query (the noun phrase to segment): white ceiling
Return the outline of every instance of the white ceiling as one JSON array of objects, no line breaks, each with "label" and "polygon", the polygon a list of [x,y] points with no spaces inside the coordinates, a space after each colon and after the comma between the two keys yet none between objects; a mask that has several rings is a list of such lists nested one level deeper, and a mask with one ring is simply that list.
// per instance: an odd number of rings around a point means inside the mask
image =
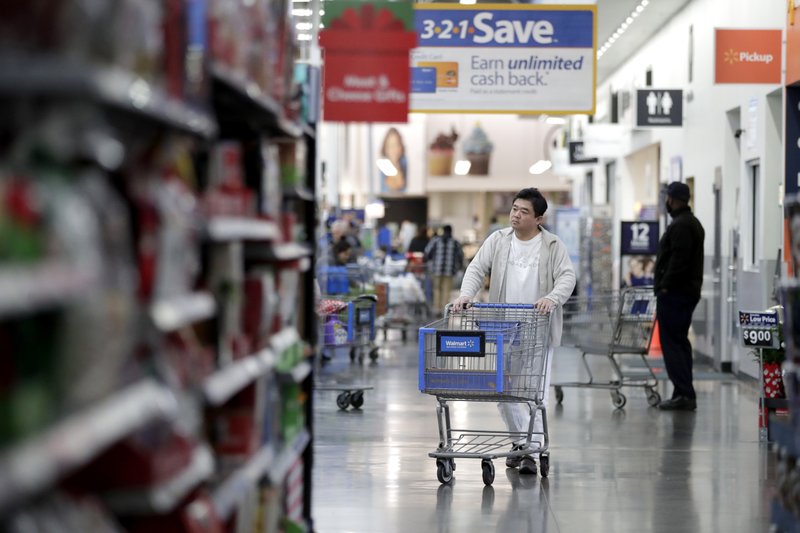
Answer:
[{"label": "white ceiling", "polygon": [[[691,0],[649,0],[649,4],[599,60],[597,80],[600,84],[633,54]],[[607,40],[630,15],[642,1],[640,0],[532,0],[519,2],[515,0],[491,0],[495,3],[569,4],[598,4],[598,27],[597,44],[599,50]],[[294,0],[294,8],[309,8],[315,3],[308,0]],[[297,22],[311,21],[311,17],[295,17]],[[440,3],[457,3],[459,0],[445,0]]]}]

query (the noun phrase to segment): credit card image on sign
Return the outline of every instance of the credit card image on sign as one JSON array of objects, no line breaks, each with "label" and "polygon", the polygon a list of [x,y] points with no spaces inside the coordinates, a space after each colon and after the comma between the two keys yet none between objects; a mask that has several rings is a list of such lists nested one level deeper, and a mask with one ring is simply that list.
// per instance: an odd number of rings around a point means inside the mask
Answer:
[{"label": "credit card image on sign", "polygon": [[416,65],[419,67],[431,67],[436,69],[436,85],[437,89],[444,88],[457,88],[459,84],[458,76],[459,72],[459,66],[458,62],[445,62],[428,61],[424,62],[420,62]]}]

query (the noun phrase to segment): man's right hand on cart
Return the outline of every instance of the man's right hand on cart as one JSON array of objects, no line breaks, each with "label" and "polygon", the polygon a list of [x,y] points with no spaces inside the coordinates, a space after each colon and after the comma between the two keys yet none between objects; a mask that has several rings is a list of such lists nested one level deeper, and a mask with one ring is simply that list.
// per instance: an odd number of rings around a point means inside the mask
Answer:
[{"label": "man's right hand on cart", "polygon": [[472,299],[467,296],[460,296],[455,300],[453,301],[452,306],[452,311],[456,313],[460,312],[464,309],[468,309],[472,304]]}]

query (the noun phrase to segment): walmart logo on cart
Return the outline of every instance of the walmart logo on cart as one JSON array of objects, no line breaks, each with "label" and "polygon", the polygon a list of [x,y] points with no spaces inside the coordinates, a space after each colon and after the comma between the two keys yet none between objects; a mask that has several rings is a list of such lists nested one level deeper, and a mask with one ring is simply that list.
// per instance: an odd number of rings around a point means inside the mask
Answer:
[{"label": "walmart logo on cart", "polygon": [[465,336],[457,335],[449,336],[442,335],[439,341],[440,343],[439,349],[441,353],[466,354],[481,354],[481,342],[479,337],[475,336]]}]

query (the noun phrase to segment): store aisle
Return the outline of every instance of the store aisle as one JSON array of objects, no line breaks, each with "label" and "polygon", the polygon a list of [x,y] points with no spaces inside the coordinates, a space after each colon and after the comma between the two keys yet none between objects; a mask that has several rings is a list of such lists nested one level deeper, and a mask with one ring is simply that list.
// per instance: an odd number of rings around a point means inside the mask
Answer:
[{"label": "store aisle", "polygon": [[[357,376],[375,385],[360,411],[338,411],[334,392],[316,393],[313,513],[318,532],[568,532],[749,532],[769,530],[769,472],[772,467],[766,447],[758,444],[755,392],[748,385],[729,380],[702,381],[697,384],[699,410],[695,413],[667,413],[648,407],[642,391],[630,391],[625,411],[614,411],[607,391],[565,389],[564,406],[551,408],[552,465],[549,479],[521,476],[495,460],[496,478],[492,487],[483,486],[479,460],[458,460],[453,485],[442,485],[436,480],[435,462],[426,455],[436,446],[435,399],[418,393],[416,350],[413,341],[404,347],[399,341],[387,344],[378,366],[354,370]],[[495,405],[458,403],[452,408],[453,426],[490,429],[501,423]],[[555,356],[554,380],[576,378],[578,358],[564,349]],[[345,357],[339,357],[324,374],[353,372]]]}]

